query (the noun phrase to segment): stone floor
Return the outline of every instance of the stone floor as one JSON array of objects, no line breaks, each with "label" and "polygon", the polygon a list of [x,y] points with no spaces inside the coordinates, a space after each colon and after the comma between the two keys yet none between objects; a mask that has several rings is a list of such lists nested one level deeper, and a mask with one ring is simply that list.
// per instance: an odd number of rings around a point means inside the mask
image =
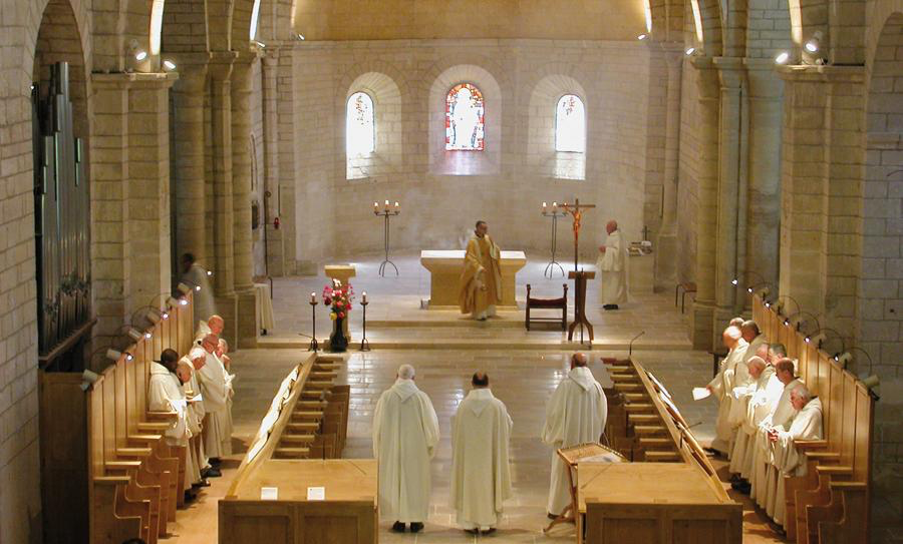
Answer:
[{"label": "stone floor", "polygon": [[[369,298],[367,335],[375,351],[364,353],[352,349],[339,381],[352,384],[347,458],[372,457],[371,434],[372,411],[378,395],[393,382],[396,369],[401,363],[411,363],[418,369],[417,383],[432,399],[441,424],[442,440],[434,460],[430,517],[423,534],[393,535],[385,522],[380,531],[380,543],[441,543],[479,540],[455,528],[449,503],[451,458],[450,419],[467,390],[470,376],[477,368],[488,372],[495,395],[505,402],[515,423],[511,446],[515,495],[506,505],[505,520],[496,534],[485,539],[503,543],[574,542],[573,526],[560,526],[549,536],[543,536],[551,450],[539,440],[547,399],[567,369],[568,356],[577,346],[566,341],[560,331],[524,331],[521,312],[506,312],[498,319],[479,324],[465,319],[452,310],[422,310],[421,301],[429,297],[429,276],[412,254],[395,259],[401,275],[381,278],[377,274],[380,258],[355,263],[359,274],[352,282],[359,294],[366,289]],[[209,544],[217,543],[217,501],[224,496],[241,458],[281,380],[297,362],[306,357],[311,325],[310,292],[321,293],[326,277],[278,278],[274,283],[275,328],[254,349],[233,353],[233,368],[237,375],[233,414],[235,455],[224,462],[223,478],[214,479],[193,504],[179,514],[166,543]],[[687,315],[676,310],[672,293],[657,294],[636,295],[618,312],[604,312],[594,303],[587,312],[596,329],[591,368],[604,385],[609,380],[599,360],[600,356],[626,356],[629,340],[643,330],[647,332],[634,344],[634,355],[669,388],[683,414],[701,441],[707,444],[713,437],[716,406],[712,401],[693,402],[690,389],[707,381],[712,374],[712,356],[692,349],[685,332]],[[899,497],[896,510],[891,500],[874,500],[875,542],[901,542]],[[561,291],[562,278],[547,279],[542,276],[545,260],[538,256],[517,276],[518,292],[523,305],[524,283],[531,283],[539,296],[554,296]],[[744,543],[781,542],[748,499],[729,490],[733,498],[744,505]],[[326,310],[318,305],[318,337],[326,336]],[[352,334],[360,341],[361,313],[357,307],[351,322]],[[591,283],[588,300],[598,301],[599,281]],[[724,481],[727,476],[725,462],[713,461]]]}]

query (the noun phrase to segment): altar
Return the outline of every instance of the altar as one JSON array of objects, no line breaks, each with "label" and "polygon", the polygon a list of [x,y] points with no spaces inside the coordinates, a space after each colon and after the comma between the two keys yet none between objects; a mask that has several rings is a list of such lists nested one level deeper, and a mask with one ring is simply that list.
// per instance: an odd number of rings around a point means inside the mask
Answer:
[{"label": "altar", "polygon": [[[445,309],[458,306],[459,280],[462,271],[465,254],[465,250],[423,250],[419,261],[431,274],[429,309]],[[526,265],[526,257],[524,251],[510,251],[502,250],[500,264],[502,280],[502,308],[514,309],[517,307],[515,297],[516,291],[515,275]]]}]

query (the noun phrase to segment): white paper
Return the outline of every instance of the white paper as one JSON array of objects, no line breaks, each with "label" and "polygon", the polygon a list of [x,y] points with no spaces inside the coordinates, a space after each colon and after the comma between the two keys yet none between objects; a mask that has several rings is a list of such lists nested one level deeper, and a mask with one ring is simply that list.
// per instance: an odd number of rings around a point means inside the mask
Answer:
[{"label": "white paper", "polygon": [[278,500],[278,487],[261,487],[261,500],[274,501]]},{"label": "white paper", "polygon": [[308,487],[307,494],[307,501],[325,501],[325,487]]},{"label": "white paper", "polygon": [[698,401],[709,397],[712,393],[706,388],[700,387],[696,387],[692,389],[692,394],[695,401]]}]

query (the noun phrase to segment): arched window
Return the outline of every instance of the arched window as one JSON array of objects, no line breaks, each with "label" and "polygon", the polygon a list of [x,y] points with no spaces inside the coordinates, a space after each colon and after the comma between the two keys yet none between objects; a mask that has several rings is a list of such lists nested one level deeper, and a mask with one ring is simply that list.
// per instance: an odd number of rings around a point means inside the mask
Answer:
[{"label": "arched window", "polygon": [[348,156],[356,156],[365,155],[373,152],[375,148],[375,138],[374,107],[372,98],[366,92],[356,92],[351,95],[347,101],[346,120],[346,151]]},{"label": "arched window", "polygon": [[446,97],[446,118],[445,122],[446,132],[446,150],[459,150],[482,151],[484,147],[485,132],[484,127],[484,102],[483,95],[477,87],[468,83],[461,83],[451,88]]},{"label": "arched window", "polygon": [[586,145],[586,126],[584,105],[580,97],[573,94],[566,94],[559,99],[556,106],[555,127],[555,147],[556,151],[584,153]]}]

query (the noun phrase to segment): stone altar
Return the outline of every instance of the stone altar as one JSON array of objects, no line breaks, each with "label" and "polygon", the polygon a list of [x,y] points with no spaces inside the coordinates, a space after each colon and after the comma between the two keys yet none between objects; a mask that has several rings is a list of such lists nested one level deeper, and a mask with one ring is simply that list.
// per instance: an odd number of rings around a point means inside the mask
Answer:
[{"label": "stone altar", "polygon": [[[431,274],[431,289],[428,309],[447,309],[458,306],[459,282],[466,250],[422,250],[420,262]],[[516,309],[515,290],[515,274],[526,265],[526,257],[524,251],[508,251],[502,250],[500,261],[503,301],[499,307],[503,309]]]}]

